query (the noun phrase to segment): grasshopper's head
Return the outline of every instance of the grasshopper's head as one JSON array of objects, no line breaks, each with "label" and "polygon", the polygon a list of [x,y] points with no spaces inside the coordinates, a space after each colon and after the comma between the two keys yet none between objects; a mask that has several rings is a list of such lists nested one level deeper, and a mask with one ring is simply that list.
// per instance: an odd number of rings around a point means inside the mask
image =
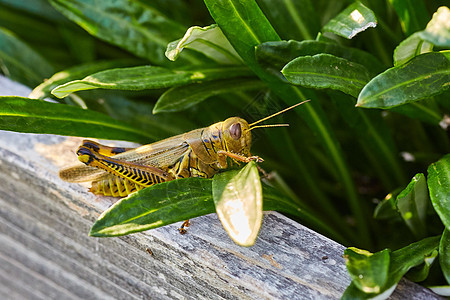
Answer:
[{"label": "grasshopper's head", "polygon": [[225,120],[222,125],[223,139],[225,147],[228,151],[246,156],[250,156],[251,138],[250,126],[247,121],[241,118],[237,117],[232,117]]},{"label": "grasshopper's head", "polygon": [[250,124],[245,120],[241,118],[237,117],[233,117],[229,118],[222,122],[222,128],[224,145],[227,151],[228,151],[245,156],[250,156],[251,136],[251,130],[258,128],[281,127],[288,126],[288,124],[282,124],[256,125],[266,120],[283,113],[304,103],[311,100],[306,100],[292,106],[275,113]]}]

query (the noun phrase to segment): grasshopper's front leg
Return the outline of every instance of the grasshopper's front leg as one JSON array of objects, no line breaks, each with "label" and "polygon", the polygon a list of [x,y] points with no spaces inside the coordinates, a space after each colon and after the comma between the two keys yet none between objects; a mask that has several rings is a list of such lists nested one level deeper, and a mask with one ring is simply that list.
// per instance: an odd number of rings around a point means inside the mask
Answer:
[{"label": "grasshopper's front leg", "polygon": [[229,157],[237,161],[243,162],[247,163],[251,161],[259,162],[263,162],[264,161],[261,157],[257,156],[252,156],[248,157],[238,154],[230,152],[224,150],[221,150],[217,151],[217,153],[218,155],[224,157],[222,158]]},{"label": "grasshopper's front leg", "polygon": [[128,180],[142,186],[147,187],[162,182],[174,179],[174,177],[160,169],[154,167],[135,164],[130,162],[123,161],[94,152],[89,148],[83,145],[77,150],[77,153],[79,160],[87,165],[105,170],[109,173]]}]

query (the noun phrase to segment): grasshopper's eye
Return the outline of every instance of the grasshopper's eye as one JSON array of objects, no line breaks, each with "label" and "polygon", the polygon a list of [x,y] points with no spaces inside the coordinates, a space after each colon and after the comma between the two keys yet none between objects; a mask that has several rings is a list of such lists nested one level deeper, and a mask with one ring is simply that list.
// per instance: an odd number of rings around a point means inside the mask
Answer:
[{"label": "grasshopper's eye", "polygon": [[240,123],[235,123],[230,126],[230,134],[233,139],[238,140],[241,136],[241,127]]}]

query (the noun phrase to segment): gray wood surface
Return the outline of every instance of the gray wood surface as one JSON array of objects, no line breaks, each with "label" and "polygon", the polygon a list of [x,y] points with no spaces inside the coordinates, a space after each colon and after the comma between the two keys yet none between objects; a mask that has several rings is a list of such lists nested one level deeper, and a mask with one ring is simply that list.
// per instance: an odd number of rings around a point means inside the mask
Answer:
[{"label": "gray wood surface", "polygon": [[[87,186],[63,182],[57,176],[59,168],[76,159],[74,152],[81,139],[49,135],[26,134],[0,131],[0,299],[335,299],[340,297],[350,282],[342,256],[344,247],[275,212],[265,213],[260,235],[254,247],[245,248],[235,245],[226,234],[215,214],[193,219],[187,235],[180,235],[177,230],[179,223],[141,233],[115,238],[93,238],[88,236],[89,229],[99,214],[114,202],[114,198],[95,196],[87,192]],[[406,280],[402,280],[391,298],[396,299],[439,299],[432,292]],[[0,93],[5,89],[0,76]]]}]

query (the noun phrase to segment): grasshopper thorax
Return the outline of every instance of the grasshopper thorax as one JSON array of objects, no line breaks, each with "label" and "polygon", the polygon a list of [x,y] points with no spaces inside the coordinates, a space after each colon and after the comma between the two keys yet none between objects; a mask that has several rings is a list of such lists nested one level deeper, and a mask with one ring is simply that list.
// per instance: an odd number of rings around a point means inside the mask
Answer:
[{"label": "grasshopper thorax", "polygon": [[222,126],[223,142],[224,147],[227,151],[240,154],[246,156],[250,156],[251,138],[250,126],[247,121],[241,118],[237,117],[231,117],[222,122]]}]

